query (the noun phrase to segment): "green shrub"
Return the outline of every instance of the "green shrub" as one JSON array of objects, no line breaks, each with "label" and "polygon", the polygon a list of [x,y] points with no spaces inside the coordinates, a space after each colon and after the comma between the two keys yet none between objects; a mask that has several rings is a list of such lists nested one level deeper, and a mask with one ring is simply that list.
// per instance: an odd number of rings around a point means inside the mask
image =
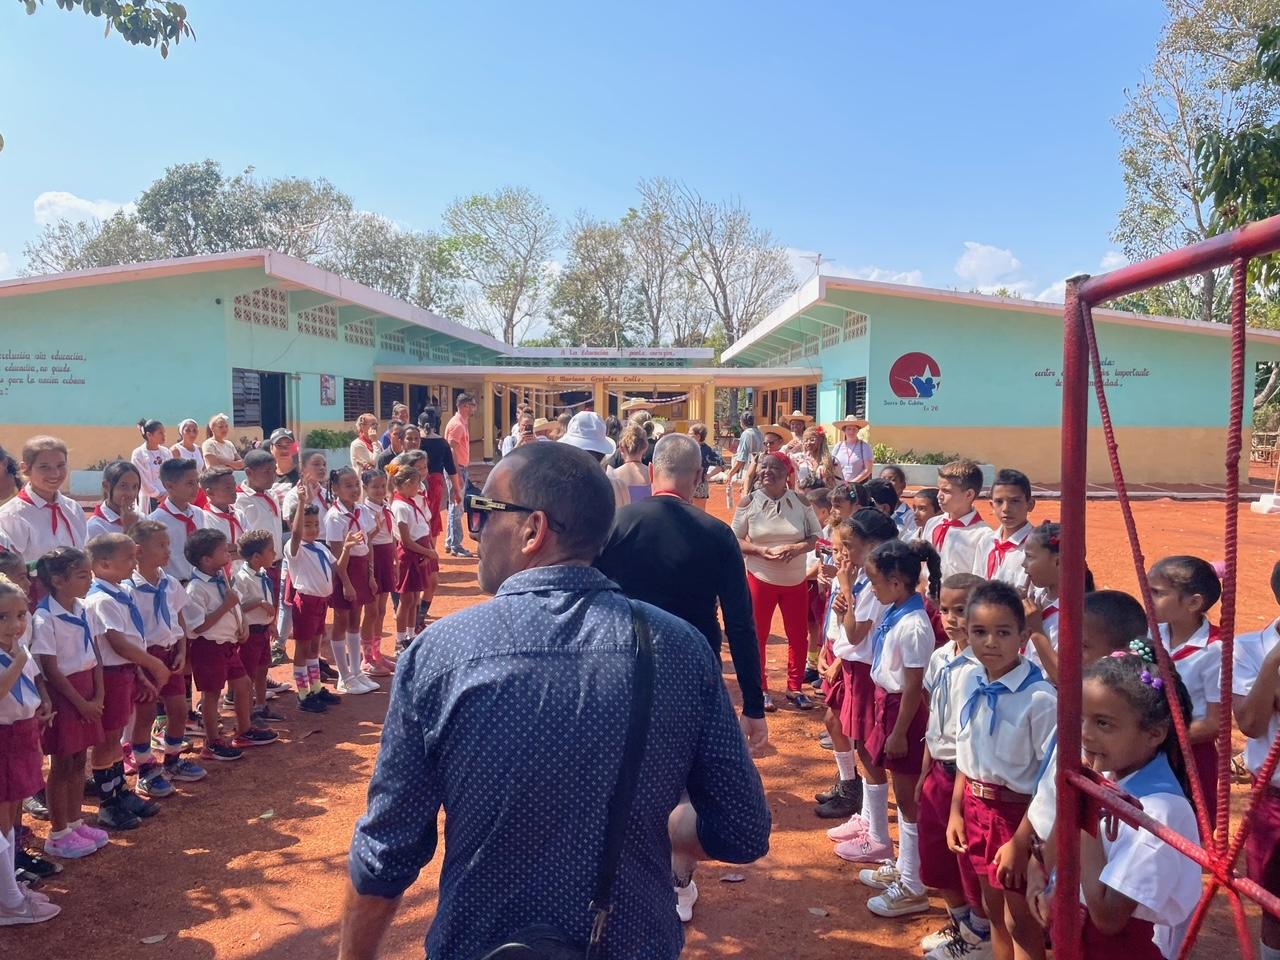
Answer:
[{"label": "green shrub", "polygon": [[340,431],[324,429],[316,429],[306,434],[304,446],[310,449],[336,450],[348,448],[357,437],[357,433],[353,431]]},{"label": "green shrub", "polygon": [[874,459],[877,464],[884,464],[891,463],[921,465],[941,465],[960,458],[960,454],[941,452],[927,452],[919,453],[911,449],[901,452],[885,444],[875,444],[873,448]]}]

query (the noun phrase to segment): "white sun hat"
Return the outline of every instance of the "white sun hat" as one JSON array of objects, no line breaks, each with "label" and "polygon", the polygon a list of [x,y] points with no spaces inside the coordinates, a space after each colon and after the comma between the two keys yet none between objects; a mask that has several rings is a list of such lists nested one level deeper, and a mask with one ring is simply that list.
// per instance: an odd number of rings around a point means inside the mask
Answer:
[{"label": "white sun hat", "polygon": [[581,411],[573,416],[564,435],[558,441],[584,450],[609,456],[615,452],[616,443],[609,437],[605,421],[593,411]]}]

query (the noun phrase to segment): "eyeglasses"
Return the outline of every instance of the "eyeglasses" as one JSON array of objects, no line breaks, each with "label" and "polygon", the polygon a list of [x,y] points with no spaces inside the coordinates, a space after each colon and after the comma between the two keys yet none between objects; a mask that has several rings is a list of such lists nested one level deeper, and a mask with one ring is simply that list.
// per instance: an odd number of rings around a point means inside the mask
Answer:
[{"label": "eyeglasses", "polygon": [[464,509],[467,515],[468,530],[473,537],[478,537],[483,529],[491,513],[498,512],[515,512],[530,513],[537,512],[534,508],[469,493],[464,499]]}]

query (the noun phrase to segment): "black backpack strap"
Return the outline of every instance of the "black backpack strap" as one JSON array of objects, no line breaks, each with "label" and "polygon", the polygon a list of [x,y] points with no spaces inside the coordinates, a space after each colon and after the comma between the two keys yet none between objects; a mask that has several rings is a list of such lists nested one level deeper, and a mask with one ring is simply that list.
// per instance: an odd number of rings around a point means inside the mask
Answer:
[{"label": "black backpack strap", "polygon": [[597,954],[609,913],[612,909],[611,894],[620,860],[645,748],[652,704],[656,670],[651,631],[647,620],[634,601],[629,601],[635,646],[635,663],[629,722],[624,751],[615,787],[608,806],[605,841],[595,896],[590,906],[595,915],[586,955],[589,960]]}]

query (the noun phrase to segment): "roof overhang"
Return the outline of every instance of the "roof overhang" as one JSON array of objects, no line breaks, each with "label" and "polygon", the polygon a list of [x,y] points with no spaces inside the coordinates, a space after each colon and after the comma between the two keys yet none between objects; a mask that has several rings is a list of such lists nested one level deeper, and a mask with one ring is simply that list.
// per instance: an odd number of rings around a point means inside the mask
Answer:
[{"label": "roof overhang", "polygon": [[487,365],[377,365],[374,369],[378,378],[417,377],[430,380],[499,381],[504,383],[543,386],[590,384],[604,382],[622,385],[673,384],[713,384],[718,387],[759,387],[766,382],[770,388],[813,385],[819,382],[822,375],[820,369],[807,367],[744,368],[720,367],[534,367]]}]

